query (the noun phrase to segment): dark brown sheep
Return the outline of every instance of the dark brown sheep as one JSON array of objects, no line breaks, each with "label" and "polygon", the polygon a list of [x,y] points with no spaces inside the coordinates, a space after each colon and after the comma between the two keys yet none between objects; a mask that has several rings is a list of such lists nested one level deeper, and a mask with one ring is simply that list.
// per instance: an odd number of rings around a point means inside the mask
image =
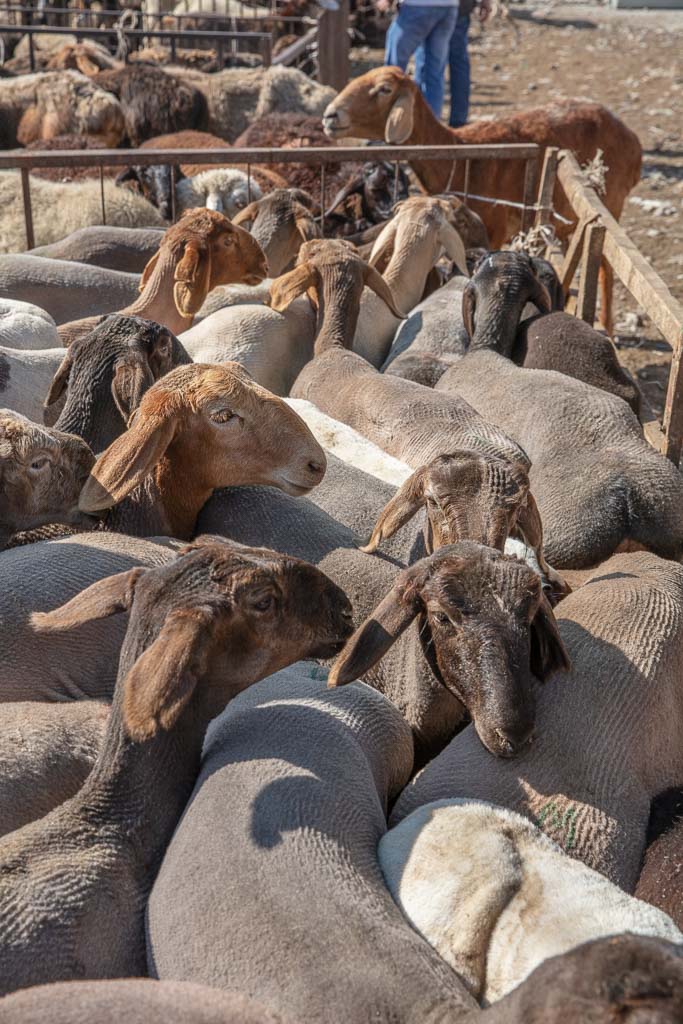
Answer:
[{"label": "dark brown sheep", "polygon": [[208,116],[206,100],[200,91],[181,79],[162,69],[148,64],[139,63],[116,70],[103,71],[92,77],[94,83],[118,97],[124,109],[126,132],[132,145],[137,146],[150,137],[187,128],[206,128]]},{"label": "dark brown sheep", "polygon": [[635,891],[635,896],[668,913],[679,929],[683,929],[683,789],[674,789],[663,794],[653,802],[647,838],[652,840],[646,851],[643,867]]},{"label": "dark brown sheep", "polygon": [[[106,141],[96,136],[80,134],[63,134],[50,139],[39,139],[29,143],[25,148],[29,150],[47,151],[54,150],[94,150],[106,148]],[[32,176],[47,180],[64,182],[99,177],[99,167],[76,167],[36,167],[31,169]],[[115,177],[118,171],[116,167],[104,167],[104,174],[108,177]]]}]

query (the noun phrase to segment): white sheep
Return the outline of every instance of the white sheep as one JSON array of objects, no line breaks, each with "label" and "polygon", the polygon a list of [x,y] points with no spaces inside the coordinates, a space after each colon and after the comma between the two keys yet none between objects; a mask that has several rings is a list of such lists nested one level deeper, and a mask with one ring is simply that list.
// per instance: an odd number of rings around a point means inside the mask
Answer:
[{"label": "white sheep", "polygon": [[7,299],[0,299],[0,347],[22,350],[56,348],[61,344],[54,319],[44,310],[33,304],[17,300]]},{"label": "white sheep", "polygon": [[[35,239],[35,245],[45,245],[58,241],[79,228],[102,223],[100,183],[97,179],[66,183],[60,183],[29,177]],[[20,177],[18,172],[0,172],[0,253],[22,252],[27,249]],[[116,186],[113,181],[104,181],[106,221],[108,225],[130,227],[164,227],[165,223],[156,208],[140,195]]]},{"label": "white sheep", "polygon": [[176,199],[178,212],[197,207],[205,207],[223,213],[230,219],[247,206],[250,201],[261,198],[262,192],[258,185],[252,180],[250,193],[247,174],[239,169],[216,167],[198,173],[191,177],[181,179],[176,186]]},{"label": "white sheep", "polygon": [[473,993],[485,1006],[499,999],[520,984],[542,962],[593,939],[628,932],[683,943],[683,935],[665,913],[625,893],[599,873],[568,856],[526,818],[492,804],[464,799],[436,801],[418,808],[381,838],[378,849],[380,864],[390,891],[410,922],[463,979]]},{"label": "white sheep", "polygon": [[305,422],[321,446],[342,461],[388,483],[399,486],[414,472],[411,467],[385,452],[378,446],[351,427],[324,414],[312,403],[302,399],[284,399]]}]

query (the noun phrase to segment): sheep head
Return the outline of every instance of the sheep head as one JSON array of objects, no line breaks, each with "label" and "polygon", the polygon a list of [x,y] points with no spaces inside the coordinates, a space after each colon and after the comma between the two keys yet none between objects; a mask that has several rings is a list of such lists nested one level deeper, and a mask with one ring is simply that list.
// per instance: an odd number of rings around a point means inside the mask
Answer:
[{"label": "sheep head", "polygon": [[[303,243],[300,249],[296,268],[273,282],[270,291],[270,305],[276,312],[284,311],[298,296],[306,293],[315,309],[334,312],[334,319],[344,335],[344,344],[350,348],[355,330],[363,288],[367,286],[384,301],[394,316],[403,318],[404,314],[398,309],[389,285],[377,271],[363,260],[353,244],[342,240],[316,240]],[[316,354],[326,348],[329,341],[322,326],[316,344]]]},{"label": "sheep head", "polygon": [[82,514],[78,506],[79,494],[95,461],[92,451],[81,438],[57,430],[45,428],[10,410],[0,410],[0,532],[6,541],[13,533],[32,529],[50,523],[85,526],[94,524]]},{"label": "sheep head", "polygon": [[204,493],[204,501],[214,488],[235,485],[273,485],[295,496],[304,494],[321,481],[326,468],[325,454],[304,422],[286,403],[256,383],[238,363],[217,365],[194,364],[177,368],[161,379],[145,393],[126,433],[116,440],[98,460],[82,493],[79,507],[86,512],[102,511],[122,500],[154,470],[160,484],[177,488],[180,480],[186,496],[194,489]]},{"label": "sheep head", "polygon": [[143,293],[149,286],[155,273],[162,274],[172,265],[174,283],[173,296],[176,308],[181,316],[191,318],[201,307],[208,293],[219,285],[233,283],[258,284],[267,275],[267,264],[261,248],[247,231],[230,223],[228,219],[218,212],[200,208],[186,211],[177,223],[168,229],[163,238],[159,250],[150,260],[143,271],[140,288]]},{"label": "sheep head", "polygon": [[326,108],[323,114],[323,129],[330,138],[350,137],[372,139],[383,138],[389,145],[401,145],[408,142],[413,132],[416,100],[419,89],[409,76],[396,67],[389,66],[374,69],[351,81]]},{"label": "sheep head", "polygon": [[261,198],[262,191],[253,179],[250,186],[247,174],[235,168],[215,167],[199,172],[191,177],[185,179],[177,186],[176,193],[181,208],[204,206],[232,218],[248,205],[250,194],[257,199]]},{"label": "sheep head", "polygon": [[296,189],[275,189],[264,197],[251,203],[234,217],[233,224],[245,227],[258,242],[267,257],[269,276],[277,278],[296,258],[302,243],[319,237],[320,232],[312,211],[313,201],[304,191]]},{"label": "sheep head", "polygon": [[300,659],[334,656],[351,632],[352,610],[344,592],[318,569],[304,561],[264,549],[251,548],[210,537],[200,539],[184,550],[176,560],[155,569],[136,568],[95,583],[58,610],[32,615],[33,628],[43,633],[65,630],[124,611],[131,613],[122,655],[117,690],[121,689],[123,724],[130,738],[140,743],[174,727],[191,701],[206,722],[219,713],[229,700],[252,683]]},{"label": "sheep head", "polygon": [[415,196],[398,203],[394,209],[394,217],[385,226],[374,243],[368,262],[382,272],[394,256],[401,262],[411,261],[413,265],[427,273],[444,253],[450,258],[463,276],[469,277],[465,246],[455,224],[457,211],[448,200],[433,197]]},{"label": "sheep head", "polygon": [[532,737],[535,715],[535,686],[556,671],[569,669],[569,659],[549,604],[543,594],[539,576],[525,564],[494,550],[468,541],[445,547],[400,573],[391,591],[350,639],[331,670],[329,686],[344,685],[368,672],[416,618],[424,654],[435,676],[469,712],[481,741],[492,754],[503,757],[515,756]]}]

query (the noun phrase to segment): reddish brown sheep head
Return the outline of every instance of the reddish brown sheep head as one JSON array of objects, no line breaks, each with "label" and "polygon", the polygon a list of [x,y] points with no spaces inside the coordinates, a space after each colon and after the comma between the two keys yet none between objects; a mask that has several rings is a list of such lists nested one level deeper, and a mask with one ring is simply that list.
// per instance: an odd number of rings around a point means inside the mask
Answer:
[{"label": "reddish brown sheep head", "polygon": [[323,126],[326,134],[332,138],[351,137],[372,139],[383,138],[389,145],[401,145],[408,142],[413,131],[415,102],[419,89],[409,76],[396,67],[389,66],[374,69],[351,81],[327,107],[323,115]]}]

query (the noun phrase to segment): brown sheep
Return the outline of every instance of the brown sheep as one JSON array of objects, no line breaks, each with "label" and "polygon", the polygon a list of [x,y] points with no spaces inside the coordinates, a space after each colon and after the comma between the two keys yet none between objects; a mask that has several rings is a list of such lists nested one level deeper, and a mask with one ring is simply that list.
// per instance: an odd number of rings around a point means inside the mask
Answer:
[{"label": "brown sheep", "polygon": [[[144,269],[140,285],[141,296],[120,313],[155,321],[165,326],[174,334],[178,334],[192,326],[195,313],[199,310],[209,292],[219,284],[238,283],[257,284],[267,275],[267,265],[262,250],[249,233],[233,225],[221,213],[203,208],[188,211],[164,235],[158,250]],[[59,335],[67,345],[94,328],[100,318],[92,316],[59,326]]]},{"label": "brown sheep", "polygon": [[675,789],[659,796],[653,803],[648,838],[655,837],[646,850],[644,862],[635,891],[635,896],[665,911],[673,920],[679,928],[683,929],[683,790]]},{"label": "brown sheep", "polygon": [[[556,146],[573,151],[582,164],[594,158],[598,148],[602,149],[607,167],[605,205],[618,220],[625,200],[641,175],[642,149],[637,136],[602,104],[573,101],[557,102],[535,109],[504,116],[493,121],[477,122],[455,129],[442,125],[431,111],[418,86],[397,67],[375,68],[349,83],[327,108],[323,116],[324,129],[330,138],[355,137],[375,139],[383,137],[388,144],[437,145],[500,143],[538,143],[541,147]],[[475,161],[471,166],[469,193],[519,202],[523,192],[524,164],[520,161]],[[464,189],[465,162],[415,160],[411,165],[424,188],[431,193]],[[472,202],[488,229],[492,248],[498,249],[519,230],[519,211],[492,204]],[[552,198],[556,212],[573,220],[569,226],[559,222],[555,228],[562,239],[568,237],[575,228],[575,218],[559,183]],[[602,322],[610,331],[612,271],[604,262],[602,268]]]},{"label": "brown sheep", "polygon": [[6,547],[13,534],[34,529],[43,525],[55,523],[92,526],[94,521],[79,511],[78,504],[80,491],[87,479],[95,460],[89,445],[79,437],[39,425],[12,410],[4,409],[0,411],[0,548]]},{"label": "brown sheep", "polygon": [[[250,125],[235,141],[235,148],[280,147],[289,149],[319,147],[330,147],[330,141],[322,130],[319,118],[301,113],[271,113],[263,116]],[[320,172],[318,165],[279,163],[272,165],[272,169],[285,180],[288,185],[306,191],[319,203],[320,199]],[[339,192],[347,183],[350,177],[358,177],[363,165],[355,162],[333,163],[327,162],[325,166],[325,207],[331,204]]]},{"label": "brown sheep", "polygon": [[144,140],[156,135],[185,128],[206,128],[208,114],[206,100],[201,91],[173,74],[155,66],[140,63],[98,73],[92,77],[92,81],[101,88],[115,95],[121,102],[125,119],[125,129],[132,146],[139,146]]},{"label": "brown sheep", "polygon": [[[29,143],[26,147],[27,150],[49,151],[54,150],[96,150],[108,147],[105,139],[94,135],[68,133],[48,139],[39,139]],[[52,181],[66,182],[77,181],[86,178],[99,178],[99,167],[66,167],[36,167],[31,169],[31,176]],[[103,167],[104,177],[115,177],[118,172],[118,168],[112,167]]]}]

